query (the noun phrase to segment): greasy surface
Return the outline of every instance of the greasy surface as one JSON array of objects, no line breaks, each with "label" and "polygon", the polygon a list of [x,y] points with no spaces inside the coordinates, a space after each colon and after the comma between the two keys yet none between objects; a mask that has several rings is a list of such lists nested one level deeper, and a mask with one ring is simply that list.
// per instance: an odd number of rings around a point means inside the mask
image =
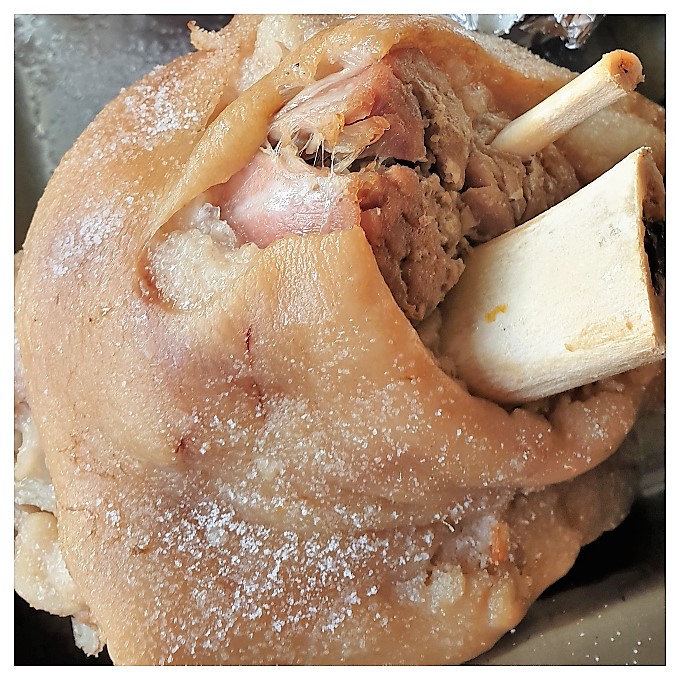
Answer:
[{"label": "greasy surface", "polygon": [[[206,288],[206,297],[181,313],[151,295],[143,297],[136,285],[143,246],[187,195],[194,195],[236,170],[244,155],[221,155],[211,144],[229,145],[234,135],[220,136],[256,99],[227,110],[201,141],[185,175],[182,166],[218,100],[216,73],[224,56],[218,51],[173,66],[187,77],[178,81],[172,71],[156,71],[177,98],[169,105],[142,85],[109,108],[120,128],[114,131],[102,117],[61,167],[36,216],[19,282],[19,337],[27,372],[27,388],[58,495],[60,538],[68,566],[108,639],[112,655],[119,662],[187,660],[197,635],[219,628],[219,611],[200,607],[203,568],[233,594],[225,568],[237,555],[220,548],[238,543],[243,554],[258,555],[246,538],[258,535],[258,522],[266,520],[271,552],[302,543],[312,552],[332,544],[332,559],[356,554],[352,532],[381,531],[412,518],[416,525],[388,533],[390,549],[406,571],[427,543],[427,525],[456,498],[456,486],[522,485],[569,476],[607,455],[626,431],[641,393],[640,385],[621,395],[597,395],[584,404],[564,404],[554,412],[553,425],[521,411],[509,417],[495,406],[473,400],[438,371],[386,291],[361,231],[351,230],[334,236],[284,240],[255,257],[249,270],[225,293]],[[99,180],[88,196],[72,195],[84,159],[97,157],[104,143],[120,143],[126,166],[98,159]],[[549,534],[564,547],[565,563],[552,566],[534,581],[539,590],[569,564],[583,537],[567,528]],[[342,643],[319,620],[313,647],[298,619],[291,634],[300,650],[337,649]],[[502,628],[510,625],[536,593],[519,588],[503,608]],[[314,520],[342,532],[341,541],[315,539]],[[187,622],[172,613],[179,597],[186,602],[195,633],[189,638]],[[278,516],[277,494],[284,488],[293,498],[285,521]],[[271,623],[258,629],[265,640],[282,626],[254,610],[253,619]],[[145,102],[167,114],[162,127],[145,117]],[[123,625],[127,621],[149,634],[134,645]],[[266,82],[258,93],[264,109],[278,99]],[[494,640],[500,633],[484,619],[478,641]],[[363,629],[358,615],[343,618],[343,631]],[[150,565],[173,572],[171,581],[160,583]],[[399,620],[399,597],[391,596],[385,606]],[[369,408],[377,403],[388,406],[384,423]],[[446,603],[455,602],[456,580],[448,580]],[[140,609],[140,593],[148,594],[151,611]],[[293,519],[296,531],[287,536],[278,532]],[[506,445],[508,463],[492,459]],[[40,282],[45,272],[51,277],[48,296]],[[345,609],[355,597],[341,588]],[[361,656],[351,644],[344,648],[353,659]],[[78,344],[78,355],[64,351],[70,342]],[[361,381],[350,377],[360,359]],[[101,569],[101,565],[123,564],[130,569]],[[199,79],[191,71],[200,65],[207,68]],[[409,573],[384,578],[409,581]],[[295,643],[280,654],[297,654]],[[105,593],[121,593],[114,604]],[[278,463],[292,471],[285,479]],[[477,626],[465,616],[461,626]],[[399,641],[398,625],[389,636]]]}]

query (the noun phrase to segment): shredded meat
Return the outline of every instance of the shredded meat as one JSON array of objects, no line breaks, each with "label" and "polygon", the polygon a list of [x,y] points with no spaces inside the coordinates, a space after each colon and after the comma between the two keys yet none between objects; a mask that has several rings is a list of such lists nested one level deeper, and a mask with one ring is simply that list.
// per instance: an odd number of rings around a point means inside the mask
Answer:
[{"label": "shredded meat", "polygon": [[475,226],[468,235],[476,241],[486,241],[508,231],[518,224],[526,206],[522,180],[524,173],[521,159],[503,153],[477,142],[471,154],[466,173],[466,188],[462,195],[462,199],[474,216]]},{"label": "shredded meat", "polygon": [[552,206],[560,202],[579,189],[579,184],[573,168],[556,146],[550,145],[536,155],[525,165],[527,174],[523,182],[524,193],[527,201],[527,206],[521,218],[521,222],[527,221]]},{"label": "shredded meat", "polygon": [[475,121],[475,141],[466,170],[465,187],[461,197],[476,219],[476,226],[467,234],[470,239],[479,242],[487,241],[534,217],[578,190],[579,186],[574,170],[557,148],[551,145],[525,163],[516,155],[498,151],[489,145],[498,132],[509,122],[506,118],[492,114],[482,114]]},{"label": "shredded meat", "polygon": [[433,64],[419,51],[410,49],[396,51],[388,55],[385,60],[391,67],[396,75],[412,92],[418,103],[425,125],[425,141],[428,162],[427,171],[437,173],[448,190],[458,191],[462,188],[473,134],[472,123],[460,100],[452,91],[446,75]]},{"label": "shredded meat", "polygon": [[365,155],[391,157],[413,162],[424,160],[426,152],[423,140],[423,120],[417,102],[403,83],[397,78],[388,64],[382,62],[347,74],[343,72],[329,76],[301,93],[285,106],[276,116],[270,129],[269,139],[274,144],[295,142],[304,158],[319,158],[319,154],[331,156],[334,171],[348,167],[353,161]]},{"label": "shredded meat", "polygon": [[425,175],[403,166],[395,165],[385,170],[368,173],[360,191],[361,225],[374,252],[378,266],[398,304],[411,320],[421,320],[433,310],[457,281],[464,268],[459,255],[459,247],[463,230],[461,218],[462,207],[456,193],[444,190],[437,175]]},{"label": "shredded meat", "polygon": [[242,242],[252,242],[262,247],[289,233],[301,235],[362,226],[375,254],[377,264],[397,303],[415,325],[434,311],[461,276],[464,256],[470,244],[495,238],[559,202],[579,188],[575,173],[562,154],[552,145],[524,163],[518,156],[494,150],[489,144],[509,119],[494,111],[491,95],[476,88],[473,107],[469,105],[470,92],[461,93],[462,99],[452,90],[447,76],[416,48],[393,50],[377,65],[334,73],[303,90],[277,114],[268,133],[272,149],[258,153],[250,165],[225,184],[212,189],[208,200],[220,206],[221,218],[227,221]]}]

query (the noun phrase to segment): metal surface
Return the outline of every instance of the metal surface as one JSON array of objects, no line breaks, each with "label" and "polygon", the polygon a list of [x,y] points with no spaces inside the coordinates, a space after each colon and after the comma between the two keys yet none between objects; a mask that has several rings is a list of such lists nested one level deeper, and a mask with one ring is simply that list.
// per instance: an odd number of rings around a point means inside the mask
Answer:
[{"label": "metal surface", "polygon": [[[664,417],[649,418],[638,431],[642,446],[651,454],[654,461],[644,477],[643,493],[628,519],[617,529],[584,549],[571,573],[542,596],[515,631],[505,636],[493,650],[476,660],[474,664],[663,664],[665,660],[665,496],[663,492]],[[121,90],[154,67],[190,50],[186,21],[195,17],[206,28],[218,28],[229,17],[149,16],[16,16],[15,26],[15,247],[20,247],[38,198],[60,158],[99,110]],[[664,103],[665,21],[663,16],[605,18],[584,51],[569,51],[560,44],[544,44],[541,49],[554,60],[575,70],[583,70],[608,50],[621,46],[639,52],[647,72],[648,95]],[[31,610],[20,598],[15,598],[15,664],[52,664],[111,663],[105,653],[97,659],[88,659],[74,647],[68,621]]]},{"label": "metal surface", "polygon": [[124,88],[129,86],[153,68],[191,50],[186,22],[194,18],[207,28],[220,28],[228,19],[228,15],[217,17],[178,15],[95,15],[16,15],[15,23],[15,248],[20,247],[38,200],[49,178],[63,155],[98,112]]}]

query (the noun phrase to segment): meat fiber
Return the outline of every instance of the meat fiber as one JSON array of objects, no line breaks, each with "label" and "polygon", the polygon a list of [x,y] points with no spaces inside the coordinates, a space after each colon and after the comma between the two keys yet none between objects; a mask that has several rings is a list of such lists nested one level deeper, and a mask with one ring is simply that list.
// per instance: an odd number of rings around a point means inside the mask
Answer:
[{"label": "meat fiber", "polygon": [[446,75],[417,49],[394,49],[378,64],[336,71],[299,92],[276,114],[269,131],[270,150],[260,150],[250,164],[226,183],[210,190],[208,200],[221,208],[221,216],[232,227],[242,243],[251,242],[263,247],[289,233],[303,235],[362,225],[378,265],[397,303],[414,324],[431,314],[459,279],[469,241],[481,242],[502,234],[558,202],[579,189],[574,170],[553,145],[527,162],[514,155],[492,149],[489,144],[508,119],[486,109],[494,104],[488,94],[476,97],[477,109],[456,95]]}]

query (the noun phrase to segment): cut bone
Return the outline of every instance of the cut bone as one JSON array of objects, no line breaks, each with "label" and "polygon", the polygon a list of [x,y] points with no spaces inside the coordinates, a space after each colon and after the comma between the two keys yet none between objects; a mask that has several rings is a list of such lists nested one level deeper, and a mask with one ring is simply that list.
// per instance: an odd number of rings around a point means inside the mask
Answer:
[{"label": "cut bone", "polygon": [[649,149],[639,149],[585,188],[524,225],[473,249],[460,280],[442,304],[441,352],[455,362],[457,375],[466,382],[471,392],[501,403],[522,403],[558,393],[662,359],[665,354],[665,327],[663,303],[655,294],[645,247],[645,222],[665,220],[665,194],[662,180]]},{"label": "cut bone", "polygon": [[546,99],[507,125],[491,143],[496,149],[519,155],[525,159],[539,151],[591,116],[613,103],[635,88],[643,79],[642,66],[636,55],[621,50],[603,55],[600,61]]}]

